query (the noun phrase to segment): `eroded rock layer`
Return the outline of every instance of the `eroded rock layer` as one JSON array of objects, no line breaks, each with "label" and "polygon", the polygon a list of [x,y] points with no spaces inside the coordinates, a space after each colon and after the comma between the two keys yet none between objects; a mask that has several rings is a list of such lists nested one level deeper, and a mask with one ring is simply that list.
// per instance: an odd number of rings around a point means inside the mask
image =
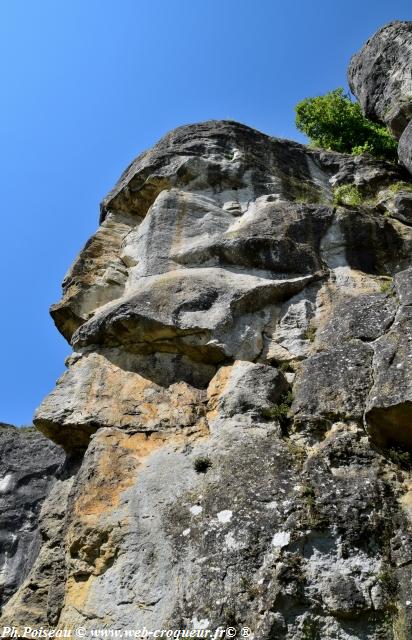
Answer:
[{"label": "eroded rock layer", "polygon": [[[4,608],[2,623],[102,629],[215,629],[220,626],[249,627],[257,640],[404,640],[411,636],[412,494],[410,455],[412,448],[412,268],[412,184],[405,169],[363,156],[346,156],[272,138],[235,122],[215,121],[178,128],[131,164],[102,205],[100,228],[87,244],[64,280],[62,300],[51,308],[56,325],[73,347],[66,371],[36,413],[35,426],[67,451],[66,469],[43,506],[41,522],[42,544],[23,583]],[[335,197],[339,185],[355,187],[361,203],[355,206]]]}]

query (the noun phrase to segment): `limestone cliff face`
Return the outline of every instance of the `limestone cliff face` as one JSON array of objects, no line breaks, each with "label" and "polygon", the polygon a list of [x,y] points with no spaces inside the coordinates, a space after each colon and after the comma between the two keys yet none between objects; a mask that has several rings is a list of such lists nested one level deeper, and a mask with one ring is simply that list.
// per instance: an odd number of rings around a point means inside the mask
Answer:
[{"label": "limestone cliff face", "polygon": [[[72,626],[101,629],[250,627],[255,638],[289,640],[356,640],[405,639],[411,636],[412,490],[409,453],[412,448],[412,239],[411,182],[405,169],[363,156],[356,157],[310,149],[300,144],[272,138],[235,122],[215,121],[178,128],[131,164],[102,205],[100,226],[63,280],[63,299],[51,309],[56,325],[73,347],[66,371],[36,413],[35,426],[67,451],[66,471],[53,488],[41,512],[42,545],[24,583],[4,607],[2,623]],[[336,199],[336,187],[355,184],[363,203],[354,207]]]}]

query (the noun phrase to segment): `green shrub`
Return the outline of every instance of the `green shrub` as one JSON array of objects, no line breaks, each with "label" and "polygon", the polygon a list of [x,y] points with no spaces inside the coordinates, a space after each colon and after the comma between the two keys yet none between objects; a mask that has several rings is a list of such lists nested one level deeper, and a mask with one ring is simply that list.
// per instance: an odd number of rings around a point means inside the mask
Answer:
[{"label": "green shrub", "polygon": [[343,185],[335,188],[333,195],[333,202],[338,205],[357,206],[362,203],[362,198],[360,193],[358,189],[355,185],[351,184]]},{"label": "green shrub", "polygon": [[382,282],[381,281],[380,288],[380,292],[384,294],[394,295],[393,284],[393,280],[394,279],[390,278],[389,279]]},{"label": "green shrub", "polygon": [[197,473],[206,473],[212,465],[211,459],[206,456],[198,456],[194,461],[193,465],[194,469]]},{"label": "green shrub", "polygon": [[359,104],[351,101],[342,88],[338,88],[322,96],[304,99],[296,105],[296,125],[298,129],[307,135],[312,145],[340,152],[357,154],[366,152],[378,158],[397,162],[397,142],[386,128],[366,119],[363,115]]},{"label": "green shrub", "polygon": [[408,470],[412,469],[412,458],[411,453],[402,449],[398,447],[390,448],[388,453],[390,458],[392,462],[404,470]]},{"label": "green shrub", "polygon": [[265,408],[261,411],[263,416],[269,419],[277,419],[282,424],[287,420],[290,408],[293,401],[293,395],[291,391],[288,391],[282,398],[281,403],[275,404],[269,408]]},{"label": "green shrub", "polygon": [[307,452],[303,446],[293,441],[289,437],[285,441],[286,446],[294,460],[294,464],[298,470],[302,468],[307,458]]},{"label": "green shrub", "polygon": [[389,190],[395,194],[403,191],[412,192],[412,184],[410,183],[399,181],[389,186]]}]

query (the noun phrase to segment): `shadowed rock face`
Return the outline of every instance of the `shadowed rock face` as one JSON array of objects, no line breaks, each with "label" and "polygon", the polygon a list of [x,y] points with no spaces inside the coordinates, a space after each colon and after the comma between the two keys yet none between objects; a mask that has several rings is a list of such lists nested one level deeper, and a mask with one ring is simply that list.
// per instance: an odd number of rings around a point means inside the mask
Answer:
[{"label": "shadowed rock face", "polygon": [[42,540],[38,525],[40,510],[43,502],[50,492],[56,480],[57,472],[64,459],[63,451],[32,428],[17,428],[0,422],[0,456],[1,466],[0,489],[0,609],[28,575],[42,544]]},{"label": "shadowed rock face", "polygon": [[[36,412],[35,425],[76,459],[44,503],[41,523],[42,543],[23,584],[4,608],[1,624],[75,626],[96,629],[251,627],[255,638],[289,640],[377,640],[410,636],[412,487],[407,458],[412,435],[410,277],[412,234],[408,210],[408,184],[394,194],[391,185],[409,180],[402,168],[370,159],[308,149],[296,143],[274,139],[238,123],[214,121],[178,128],[133,162],[101,205],[101,227],[87,244],[64,280],[62,300],[52,307],[53,319],[74,348],[66,371]],[[338,206],[332,201],[335,186],[355,183],[364,200],[358,207]]]}]

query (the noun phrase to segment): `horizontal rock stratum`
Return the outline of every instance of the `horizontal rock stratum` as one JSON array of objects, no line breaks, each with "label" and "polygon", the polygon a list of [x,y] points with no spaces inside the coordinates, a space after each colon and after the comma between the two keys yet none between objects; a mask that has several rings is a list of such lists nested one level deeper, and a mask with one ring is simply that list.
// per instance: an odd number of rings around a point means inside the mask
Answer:
[{"label": "horizontal rock stratum", "polygon": [[[270,137],[235,121],[213,121],[176,128],[130,165],[102,204],[100,224],[63,281],[63,298],[50,310],[57,327],[74,348],[67,369],[35,414],[36,427],[67,451],[67,463],[43,505],[40,526],[42,543],[29,571],[3,609],[1,624],[98,629],[183,629],[250,628],[254,638],[265,640],[404,640],[411,636],[412,490],[409,453],[412,449],[412,182],[405,168],[363,156],[337,154]],[[335,191],[344,184],[356,190],[358,205],[351,205]]]}]

